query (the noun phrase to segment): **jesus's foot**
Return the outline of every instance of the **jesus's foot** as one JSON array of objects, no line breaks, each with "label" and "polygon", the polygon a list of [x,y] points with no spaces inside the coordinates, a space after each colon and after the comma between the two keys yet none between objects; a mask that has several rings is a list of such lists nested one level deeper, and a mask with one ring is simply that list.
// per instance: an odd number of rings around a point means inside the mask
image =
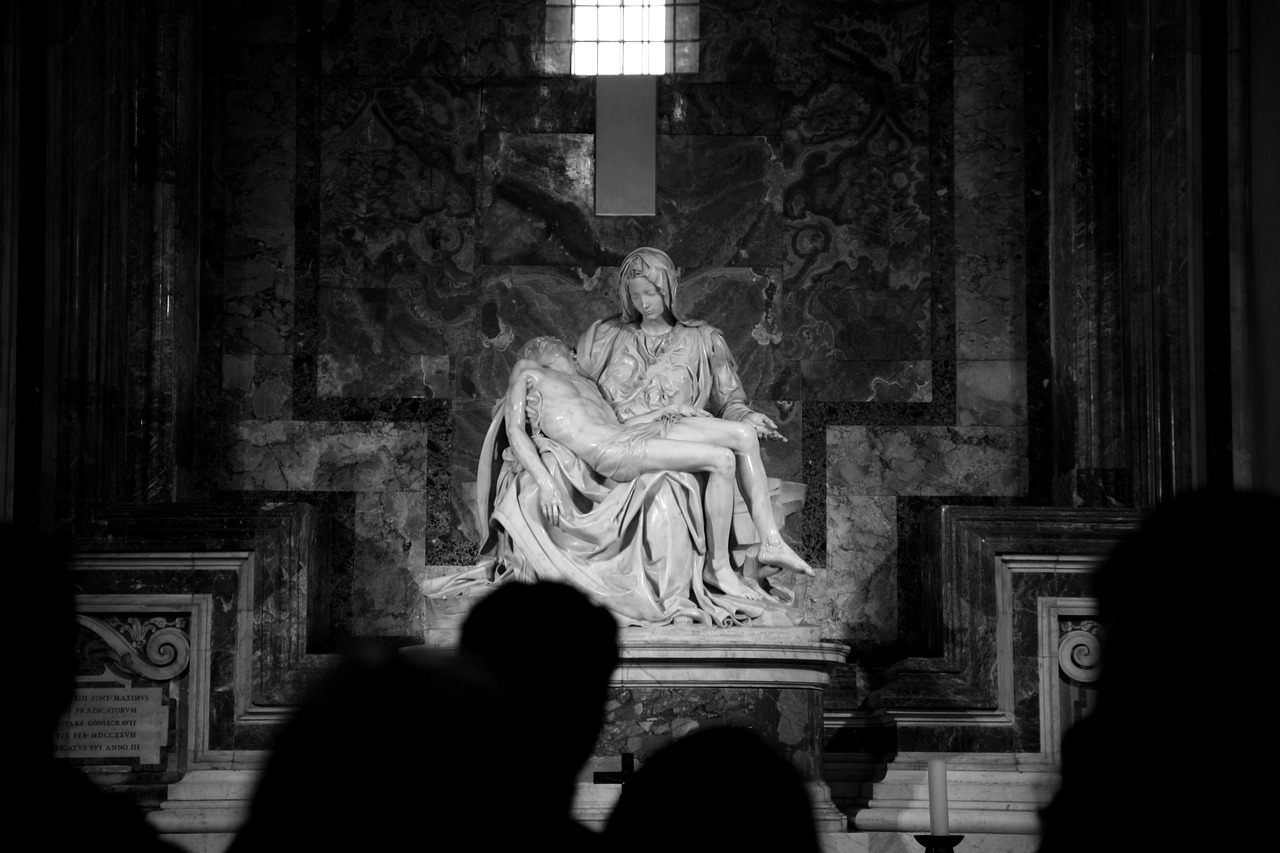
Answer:
[{"label": "jesus's foot", "polygon": [[780,538],[775,542],[767,542],[761,543],[757,559],[760,564],[798,571],[810,576],[815,576],[815,570],[796,554],[787,543]]},{"label": "jesus's foot", "polygon": [[762,594],[746,586],[730,567],[721,568],[708,570],[709,577],[704,575],[705,580],[719,587],[724,594],[749,600],[758,600],[763,598]]}]

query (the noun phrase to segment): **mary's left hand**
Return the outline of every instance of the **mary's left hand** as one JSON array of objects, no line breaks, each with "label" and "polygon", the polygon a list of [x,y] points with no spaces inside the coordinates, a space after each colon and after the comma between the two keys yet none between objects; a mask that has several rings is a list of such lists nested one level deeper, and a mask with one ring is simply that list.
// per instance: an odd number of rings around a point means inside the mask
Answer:
[{"label": "mary's left hand", "polygon": [[762,439],[770,439],[788,441],[780,432],[775,422],[764,414],[757,412],[752,412],[742,418],[743,422],[751,424],[756,429],[758,437]]}]

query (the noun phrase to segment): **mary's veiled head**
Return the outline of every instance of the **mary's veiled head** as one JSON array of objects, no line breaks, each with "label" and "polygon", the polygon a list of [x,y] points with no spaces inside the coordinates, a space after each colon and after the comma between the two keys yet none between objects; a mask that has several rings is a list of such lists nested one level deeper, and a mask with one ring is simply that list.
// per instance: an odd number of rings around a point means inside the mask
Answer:
[{"label": "mary's veiled head", "polygon": [[652,282],[661,294],[666,307],[675,319],[681,321],[685,320],[677,306],[678,282],[678,271],[670,257],[664,251],[651,247],[640,247],[632,251],[624,258],[619,271],[619,302],[623,319],[629,322],[637,321],[640,315],[632,300],[628,286],[634,278],[645,278]]}]

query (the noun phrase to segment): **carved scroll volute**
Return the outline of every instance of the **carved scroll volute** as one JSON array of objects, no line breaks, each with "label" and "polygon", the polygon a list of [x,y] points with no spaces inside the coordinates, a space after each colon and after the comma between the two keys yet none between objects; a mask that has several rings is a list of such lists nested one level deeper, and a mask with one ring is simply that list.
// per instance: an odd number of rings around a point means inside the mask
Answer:
[{"label": "carved scroll volute", "polygon": [[163,619],[140,620],[133,618],[123,621],[119,619],[102,620],[79,614],[75,620],[103,640],[109,649],[116,664],[122,669],[155,681],[166,681],[176,677],[186,670],[190,659],[190,640],[186,632],[176,625],[167,625]]},{"label": "carved scroll volute", "polygon": [[1060,668],[1069,678],[1082,683],[1090,683],[1096,681],[1100,674],[1100,643],[1097,633],[1096,623],[1086,623],[1086,627],[1070,631],[1063,635],[1059,643],[1058,654]]}]

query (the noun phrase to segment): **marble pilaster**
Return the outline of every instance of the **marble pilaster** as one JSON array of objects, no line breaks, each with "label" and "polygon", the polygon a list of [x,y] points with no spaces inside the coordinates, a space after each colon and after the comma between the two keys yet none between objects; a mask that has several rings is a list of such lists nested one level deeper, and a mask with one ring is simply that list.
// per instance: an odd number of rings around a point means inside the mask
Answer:
[{"label": "marble pilaster", "polygon": [[1049,124],[1049,166],[1051,198],[1050,264],[1054,351],[1053,402],[1056,439],[1054,485],[1054,504],[1068,506],[1099,501],[1128,504],[1127,488],[1105,496],[1080,487],[1092,472],[1125,468],[1124,406],[1125,345],[1119,321],[1123,313],[1120,281],[1118,73],[1120,6],[1083,0],[1065,4],[1052,18],[1050,35]]}]

